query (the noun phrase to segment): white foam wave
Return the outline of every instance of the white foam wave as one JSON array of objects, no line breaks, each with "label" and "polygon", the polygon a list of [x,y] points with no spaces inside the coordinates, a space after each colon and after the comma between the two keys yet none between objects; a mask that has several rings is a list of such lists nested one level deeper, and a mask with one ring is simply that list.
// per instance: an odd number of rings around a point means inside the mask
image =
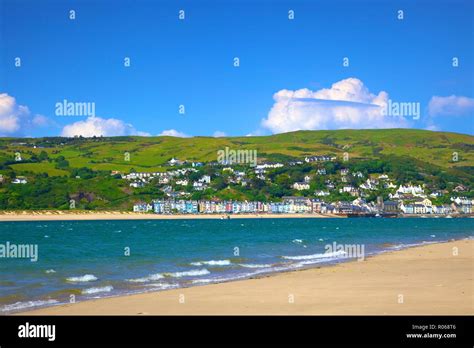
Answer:
[{"label": "white foam wave", "polygon": [[172,277],[176,277],[195,276],[200,276],[210,274],[210,272],[206,269],[199,269],[201,270],[196,270],[179,272],[169,273],[165,273],[166,276]]},{"label": "white foam wave", "polygon": [[52,273],[56,273],[57,272],[53,269],[49,269],[44,272],[48,274]]},{"label": "white foam wave", "polygon": [[326,253],[314,254],[310,255],[292,256],[282,256],[282,258],[292,260],[306,260],[324,258],[331,258],[344,255],[346,252],[341,250],[339,251]]},{"label": "white foam wave", "polygon": [[205,265],[214,266],[224,266],[231,265],[231,261],[229,260],[211,260],[207,261],[201,261],[189,263],[194,266],[201,266]]},{"label": "white foam wave", "polygon": [[160,283],[153,283],[151,284],[146,284],[145,286],[149,287],[158,288],[162,290],[169,289],[178,288],[179,284]]},{"label": "white foam wave", "polygon": [[141,283],[158,280],[163,278],[165,277],[161,274],[159,273],[157,274],[153,274],[146,277],[133,279],[127,279],[128,282]]},{"label": "white foam wave", "polygon": [[72,282],[85,282],[94,281],[98,279],[97,277],[91,274],[87,274],[85,275],[76,277],[72,277],[66,278],[67,281]]},{"label": "white foam wave", "polygon": [[1,309],[2,312],[7,312],[16,310],[20,310],[33,307],[48,305],[50,305],[58,303],[58,301],[53,299],[49,299],[51,300],[40,300],[34,301],[20,302],[16,302],[16,303],[3,306]]},{"label": "white foam wave", "polygon": [[265,268],[272,267],[272,264],[239,264],[239,266],[246,268]]},{"label": "white foam wave", "polygon": [[197,279],[192,281],[192,284],[205,284],[219,281],[223,281],[222,280],[216,279]]},{"label": "white foam wave", "polygon": [[82,290],[82,294],[93,294],[103,292],[109,292],[113,290],[113,287],[111,286],[106,286],[102,287],[95,287]]}]

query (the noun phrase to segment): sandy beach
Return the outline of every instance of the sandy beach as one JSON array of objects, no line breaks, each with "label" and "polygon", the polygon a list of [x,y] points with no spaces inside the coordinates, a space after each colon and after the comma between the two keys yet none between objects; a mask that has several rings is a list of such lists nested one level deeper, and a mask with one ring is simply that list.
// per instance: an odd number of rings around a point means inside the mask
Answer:
[{"label": "sandy beach", "polygon": [[[86,220],[146,220],[150,219],[157,220],[182,219],[220,219],[227,218],[227,214],[181,214],[165,215],[149,213],[122,212],[114,211],[105,211],[101,212],[93,211],[78,211],[74,212],[68,211],[23,211],[5,212],[0,212],[0,222],[5,221],[63,221]],[[229,215],[230,219],[261,218],[341,218],[341,216],[330,214],[243,214]]]},{"label": "sandy beach", "polygon": [[474,315],[474,240],[461,240],[447,243],[432,244],[396,251],[389,252],[367,258],[363,261],[354,261],[335,265],[277,274],[260,278],[199,286],[189,288],[95,300],[41,309],[22,313],[30,315],[301,315],[355,315],[359,314],[374,315],[407,315],[424,314],[428,315],[451,314]]}]

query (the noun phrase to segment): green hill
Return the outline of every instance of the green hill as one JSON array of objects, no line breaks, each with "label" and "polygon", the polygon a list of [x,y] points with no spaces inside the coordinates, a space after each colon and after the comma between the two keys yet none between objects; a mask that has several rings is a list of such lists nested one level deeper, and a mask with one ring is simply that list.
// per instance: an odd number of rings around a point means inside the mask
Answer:
[{"label": "green hill", "polygon": [[[85,202],[82,206],[88,209],[114,208],[119,209],[129,209],[133,201],[150,199],[163,194],[156,185],[132,190],[124,180],[119,180],[110,175],[111,170],[122,173],[167,171],[171,168],[166,164],[172,157],[184,161],[209,163],[217,161],[217,151],[227,147],[232,150],[257,150],[258,163],[301,161],[307,156],[332,154],[337,157],[337,165],[368,173],[388,172],[401,183],[411,181],[429,185],[434,189],[451,189],[457,185],[465,185],[471,192],[474,179],[474,137],[470,135],[409,129],[372,130],[300,131],[266,136],[212,138],[208,137],[179,138],[166,136],[154,137],[135,137],[63,138],[59,137],[41,138],[0,138],[0,173],[4,179],[0,187],[0,209],[31,209],[56,208],[67,209],[70,198]],[[290,190],[282,191],[275,176],[285,174],[289,180],[279,178],[281,182],[300,180],[303,172],[313,173],[315,164],[303,166],[299,169],[285,168],[264,184],[256,182],[247,188],[228,187],[222,182],[203,196],[232,197],[271,199],[278,195],[295,193]],[[11,180],[19,176],[27,176],[29,185],[12,185]],[[349,156],[349,162],[341,163],[345,152]]]},{"label": "green hill", "polygon": [[[228,147],[235,150],[243,149],[257,150],[259,162],[277,160],[287,158],[301,159],[307,156],[330,153],[341,156],[346,151],[352,159],[363,158],[370,159],[379,158],[384,155],[393,155],[412,158],[444,168],[474,166],[474,136],[461,134],[409,129],[389,129],[382,130],[300,131],[269,136],[247,137],[225,137],[221,138],[203,137],[184,138],[166,137],[133,137],[75,138],[31,138],[26,139],[0,138],[0,163],[14,161],[16,152],[20,153],[23,161],[28,160],[44,151],[53,159],[62,156],[67,160],[72,168],[86,167],[95,170],[116,170],[128,173],[131,169],[148,172],[164,170],[163,166],[172,156],[181,160],[208,162],[217,160],[216,151]],[[28,165],[13,164],[12,168],[19,172],[30,171],[37,173],[44,172],[50,175],[60,175],[67,174],[43,163],[32,163]],[[124,155],[127,151],[130,155],[130,161],[126,161]],[[453,161],[453,153],[458,153],[458,161]]]}]

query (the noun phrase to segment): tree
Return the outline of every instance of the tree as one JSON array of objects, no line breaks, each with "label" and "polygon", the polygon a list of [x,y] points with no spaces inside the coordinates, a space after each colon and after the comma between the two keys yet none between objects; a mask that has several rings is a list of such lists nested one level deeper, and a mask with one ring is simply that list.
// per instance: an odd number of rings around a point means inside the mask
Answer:
[{"label": "tree", "polygon": [[44,151],[41,151],[38,157],[39,161],[44,161],[49,159],[49,157],[46,151],[42,150]]}]

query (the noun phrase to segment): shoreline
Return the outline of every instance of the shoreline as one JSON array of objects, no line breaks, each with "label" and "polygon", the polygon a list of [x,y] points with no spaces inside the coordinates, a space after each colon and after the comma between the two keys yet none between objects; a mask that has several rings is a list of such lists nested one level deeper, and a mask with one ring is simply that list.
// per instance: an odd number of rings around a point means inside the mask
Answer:
[{"label": "shoreline", "polygon": [[[215,219],[219,220],[236,219],[267,219],[290,218],[375,218],[371,216],[352,216],[332,214],[310,213],[276,214],[259,214],[253,213],[237,214],[168,214],[140,213],[125,211],[78,211],[74,212],[68,211],[28,211],[0,211],[0,222],[41,221],[75,221],[98,220],[173,220],[196,219]],[[409,218],[474,218],[474,214],[443,216],[445,215],[431,215],[413,214],[411,215],[403,214],[396,217],[382,217],[399,219]]]},{"label": "shoreline", "polygon": [[[430,315],[449,314],[474,315],[473,273],[474,269],[474,241],[470,239],[436,243],[385,252],[366,258],[363,262],[353,261],[298,270],[279,272],[246,279],[152,292],[94,299],[72,304],[64,304],[16,313],[12,315],[322,315],[367,315],[387,314]],[[453,254],[456,247],[459,255]],[[399,303],[400,295],[404,299]]]},{"label": "shoreline", "polygon": [[284,218],[346,218],[342,216],[330,214],[318,214],[314,213],[310,214],[242,214],[235,215],[221,214],[173,214],[167,215],[147,213],[122,212],[112,211],[97,212],[81,211],[76,212],[52,211],[41,211],[36,212],[25,211],[21,212],[0,212],[0,222],[14,221],[64,221],[87,220],[175,220],[188,219],[220,219],[235,219],[247,219],[251,218],[255,219]]}]

